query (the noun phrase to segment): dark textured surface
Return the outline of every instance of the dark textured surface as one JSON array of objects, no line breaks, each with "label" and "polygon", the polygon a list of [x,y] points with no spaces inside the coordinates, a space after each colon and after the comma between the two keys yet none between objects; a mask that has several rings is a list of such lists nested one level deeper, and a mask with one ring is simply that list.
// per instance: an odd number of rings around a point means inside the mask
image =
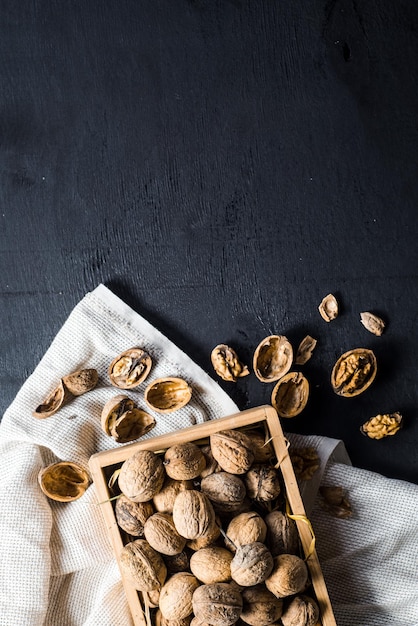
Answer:
[{"label": "dark textured surface", "polygon": [[[118,2],[0,1],[0,170],[0,231],[1,415],[36,365],[77,301],[102,281],[173,340],[212,375],[209,352],[219,342],[231,343],[249,364],[256,344],[269,333],[286,334],[296,346],[307,332],[319,339],[317,350],[305,370],[313,389],[306,411],[284,425],[289,430],[343,438],[354,464],[397,478],[418,482],[418,299],[417,280],[418,10],[415,0],[294,0],[290,2],[247,0],[122,0]],[[365,394],[349,400],[335,396],[329,386],[331,366],[343,351],[361,346],[374,348],[379,362],[379,377]],[[359,426],[373,414],[397,410],[404,414],[405,427],[397,436],[376,443],[360,435]],[[234,385],[222,384],[242,409],[270,401],[271,387],[251,376]],[[382,315],[389,325],[380,339],[368,333],[359,322],[359,313],[366,309]],[[326,325],[316,308],[328,292],[335,292],[343,308],[338,319]]]}]

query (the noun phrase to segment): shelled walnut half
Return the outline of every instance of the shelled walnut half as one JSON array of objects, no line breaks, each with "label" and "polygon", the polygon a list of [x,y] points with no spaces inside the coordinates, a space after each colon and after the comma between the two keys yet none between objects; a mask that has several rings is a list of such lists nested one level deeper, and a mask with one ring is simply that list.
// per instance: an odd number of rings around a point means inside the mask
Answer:
[{"label": "shelled walnut half", "polygon": [[219,344],[212,350],[211,357],[211,361],[215,371],[223,380],[230,382],[235,382],[238,378],[246,376],[249,374],[249,370],[247,366],[242,364],[238,357],[236,351],[232,348],[225,344]]},{"label": "shelled walnut half", "polygon": [[360,429],[362,433],[372,439],[378,440],[388,436],[393,436],[402,428],[403,420],[402,415],[398,412],[390,414],[379,414],[371,418],[362,425]]}]

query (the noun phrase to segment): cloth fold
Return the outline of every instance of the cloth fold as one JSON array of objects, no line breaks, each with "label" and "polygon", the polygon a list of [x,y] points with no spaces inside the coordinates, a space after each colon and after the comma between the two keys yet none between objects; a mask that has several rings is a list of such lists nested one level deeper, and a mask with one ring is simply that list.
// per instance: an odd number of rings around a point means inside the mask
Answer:
[{"label": "cloth fold", "polygon": [[[157,424],[144,438],[151,437],[237,412],[237,406],[214,380],[168,339],[102,284],[84,297],[73,310],[37,367],[21,388],[0,423],[0,456],[1,470],[0,493],[0,626],[131,626],[132,622],[93,484],[79,500],[71,503],[54,502],[46,498],[38,486],[37,475],[42,467],[59,460],[73,461],[86,467],[91,454],[120,446],[101,430],[100,411],[107,400],[118,393],[108,380],[107,367],[117,354],[136,345],[145,348],[153,358],[153,367],[148,380],[168,376],[181,376],[192,385],[194,392],[190,404],[170,415],[155,415]],[[301,493],[314,525],[318,550],[338,624],[344,626],[418,625],[418,609],[416,559],[417,531],[414,513],[417,493],[417,486],[370,475],[352,467],[342,442],[324,437],[288,435],[292,446],[314,445],[321,459],[321,468],[310,482],[301,483]],[[94,390],[74,399],[49,419],[37,420],[31,412],[49,393],[63,375],[89,366],[97,369],[100,381]],[[318,505],[317,492],[321,480],[346,485],[356,513],[351,520],[338,520],[328,517]],[[140,392],[128,392],[140,407],[149,411]],[[393,584],[391,573],[396,572],[398,584]]]}]

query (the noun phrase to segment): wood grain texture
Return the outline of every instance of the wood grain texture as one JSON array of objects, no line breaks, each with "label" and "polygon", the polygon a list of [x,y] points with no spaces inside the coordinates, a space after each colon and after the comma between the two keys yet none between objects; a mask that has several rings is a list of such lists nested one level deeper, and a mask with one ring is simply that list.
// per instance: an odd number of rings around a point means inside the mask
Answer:
[{"label": "wood grain texture", "polygon": [[[344,439],[354,464],[391,476],[417,482],[418,464],[417,309],[417,218],[418,190],[416,163],[418,91],[418,12],[412,0],[369,2],[362,0],[298,0],[288,3],[254,0],[176,0],[67,3],[57,0],[0,0],[0,231],[1,415],[39,360],[76,302],[102,281],[170,337],[211,375],[210,352],[217,343],[231,343],[249,364],[254,349],[266,333],[286,334],[296,346],[307,332],[319,340],[313,359],[304,368],[311,381],[312,395],[306,411],[283,426],[296,432],[324,434]],[[359,345],[374,348],[380,365],[378,379],[364,395],[349,400],[334,396],[328,383],[332,365],[341,353]],[[392,439],[374,443],[359,435],[359,426],[375,413],[397,410],[405,415],[405,429]],[[250,376],[233,385],[221,383],[242,409],[270,402],[271,389]],[[343,305],[340,317],[327,326],[316,311],[320,300],[332,291]],[[377,312],[389,323],[381,339],[368,334],[358,321],[361,310]]]}]

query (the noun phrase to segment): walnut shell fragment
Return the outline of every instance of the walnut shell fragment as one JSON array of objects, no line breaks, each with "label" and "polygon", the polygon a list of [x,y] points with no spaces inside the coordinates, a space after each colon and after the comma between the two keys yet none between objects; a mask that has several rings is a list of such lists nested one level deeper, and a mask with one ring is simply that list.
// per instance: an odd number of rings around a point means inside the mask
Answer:
[{"label": "walnut shell fragment", "polygon": [[363,325],[368,331],[377,336],[381,336],[385,328],[385,322],[379,317],[369,312],[361,312],[360,315],[360,320]]},{"label": "walnut shell fragment", "polygon": [[152,499],[155,494],[159,492],[163,484],[165,476],[165,470],[161,459],[154,452],[146,450],[140,450],[123,462],[118,479],[119,486],[122,492],[131,500],[135,502],[145,502]]},{"label": "walnut shell fragment", "polygon": [[103,408],[101,416],[101,422],[102,428],[108,435],[113,437],[119,443],[126,443],[137,439],[143,436],[155,427],[156,423],[155,418],[144,411],[136,407],[134,401],[128,397],[123,395],[118,395],[107,402]]},{"label": "walnut shell fragment", "polygon": [[108,374],[112,385],[122,389],[131,389],[136,387],[146,379],[151,369],[152,364],[152,360],[149,354],[141,348],[131,348],[118,355],[111,363],[108,369]]},{"label": "walnut shell fragment", "polygon": [[364,348],[358,348],[348,351],[340,356],[333,368],[331,375],[331,382],[334,392],[339,395],[346,397],[354,397],[364,392],[372,383],[376,377],[377,369],[377,363],[376,358],[372,350]]},{"label": "walnut shell fragment", "polygon": [[89,475],[85,469],[76,463],[64,461],[52,464],[42,469],[38,475],[38,482],[43,493],[51,499],[60,502],[68,502],[76,500],[82,496],[89,485],[90,481]]},{"label": "walnut shell fragment", "polygon": [[141,539],[137,539],[125,545],[122,549],[120,555],[120,566],[123,573],[130,581],[137,590],[144,591],[150,591],[161,588],[165,581],[167,573],[166,567],[160,554],[151,547],[146,540]]},{"label": "walnut shell fragment", "polygon": [[216,432],[210,436],[210,444],[213,456],[224,471],[234,474],[244,474],[251,466],[254,460],[254,454],[251,439],[245,433],[229,429]]},{"label": "walnut shell fragment", "polygon": [[319,608],[316,602],[311,598],[305,595],[298,595],[286,606],[281,618],[282,626],[314,626],[317,624],[319,617]]},{"label": "walnut shell fragment", "polygon": [[340,486],[320,486],[319,492],[322,497],[320,504],[321,508],[331,514],[333,517],[342,518],[350,517],[352,514],[352,508],[344,489]]},{"label": "walnut shell fragment", "polygon": [[230,382],[235,382],[238,378],[246,376],[249,374],[249,370],[247,366],[242,364],[239,359],[237,354],[234,349],[224,344],[219,344],[212,350],[211,359],[212,364],[217,375],[221,377],[224,380]]},{"label": "walnut shell fragment", "polygon": [[243,603],[240,592],[228,583],[213,583],[215,584],[202,585],[195,590],[192,600],[193,610],[195,615],[201,622],[211,624],[211,626],[230,626],[237,621],[242,611]]},{"label": "walnut shell fragment", "polygon": [[186,381],[180,378],[172,377],[161,378],[154,381],[146,388],[144,396],[146,402],[149,407],[155,411],[161,413],[170,413],[184,407],[190,401],[192,394],[192,390]]},{"label": "walnut shell fragment", "polygon": [[256,348],[253,359],[253,368],[256,375],[259,380],[266,383],[273,382],[279,379],[287,373],[291,366],[293,358],[293,347],[285,336],[275,335],[271,335],[262,340]]},{"label": "walnut shell fragment", "polygon": [[298,347],[295,359],[295,365],[304,365],[312,356],[314,350],[317,344],[317,340],[309,335],[307,335],[301,342]]},{"label": "walnut shell fragment", "polygon": [[95,388],[98,382],[98,374],[97,369],[89,368],[85,369],[79,370],[63,377],[62,380],[64,384],[73,396],[79,396]]},{"label": "walnut shell fragment", "polygon": [[327,323],[335,319],[338,315],[339,311],[338,302],[333,294],[329,294],[324,297],[319,306],[318,309],[321,316]]},{"label": "walnut shell fragment", "polygon": [[320,468],[320,459],[317,450],[313,447],[306,446],[306,447],[293,448],[291,447],[289,451],[289,455],[291,460],[296,477],[300,480],[310,480],[318,469]]},{"label": "walnut shell fragment", "polygon": [[42,403],[38,405],[33,413],[34,417],[41,419],[48,418],[57,412],[65,404],[74,397],[66,387],[61,379],[57,386],[47,397]]},{"label": "walnut shell fragment", "polygon": [[271,401],[279,416],[283,418],[291,418],[300,414],[306,406],[309,395],[309,383],[305,376],[300,372],[289,372],[278,381],[272,392]]},{"label": "walnut shell fragment", "polygon": [[372,439],[378,440],[388,436],[393,436],[399,431],[403,424],[403,416],[398,412],[390,414],[379,414],[371,418],[360,427],[361,433]]}]

